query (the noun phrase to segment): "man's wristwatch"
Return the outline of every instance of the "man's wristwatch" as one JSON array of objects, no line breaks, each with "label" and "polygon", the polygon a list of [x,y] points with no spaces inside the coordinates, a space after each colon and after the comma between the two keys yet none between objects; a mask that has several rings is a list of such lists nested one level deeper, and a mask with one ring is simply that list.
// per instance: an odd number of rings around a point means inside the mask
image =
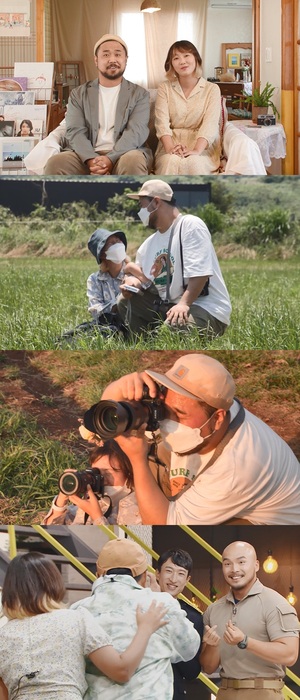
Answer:
[{"label": "man's wristwatch", "polygon": [[245,635],[243,640],[238,643],[237,645],[240,649],[244,649],[247,648],[248,640],[248,639],[247,635]]},{"label": "man's wristwatch", "polygon": [[146,282],[141,282],[141,287],[144,291],[145,290],[149,289],[152,284],[152,280],[150,280]]}]

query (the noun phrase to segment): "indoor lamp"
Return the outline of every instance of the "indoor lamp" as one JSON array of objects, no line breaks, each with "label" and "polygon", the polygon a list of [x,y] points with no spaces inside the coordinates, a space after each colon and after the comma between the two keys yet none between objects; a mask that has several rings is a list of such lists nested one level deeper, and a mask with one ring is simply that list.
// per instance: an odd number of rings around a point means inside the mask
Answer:
[{"label": "indoor lamp", "polygon": [[162,10],[158,2],[158,0],[143,0],[143,1],[140,7],[140,11],[143,12],[151,13]]},{"label": "indoor lamp", "polygon": [[286,599],[290,604],[290,605],[294,606],[297,601],[297,597],[294,593],[294,588],[292,584],[291,586],[290,584],[288,596],[287,594]]},{"label": "indoor lamp", "polygon": [[271,574],[276,572],[278,568],[278,564],[276,560],[273,558],[271,550],[268,550],[268,555],[267,559],[263,562],[263,568],[266,573]]}]

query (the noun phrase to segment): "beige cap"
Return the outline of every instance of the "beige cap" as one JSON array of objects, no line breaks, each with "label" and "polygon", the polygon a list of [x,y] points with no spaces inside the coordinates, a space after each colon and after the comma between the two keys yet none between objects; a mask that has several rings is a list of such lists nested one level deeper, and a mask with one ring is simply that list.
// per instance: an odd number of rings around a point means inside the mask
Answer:
[{"label": "beige cap", "polygon": [[173,197],[173,191],[171,187],[166,182],[159,179],[152,179],[143,183],[141,189],[135,194],[127,194],[128,197],[137,200],[138,198],[143,196],[148,197],[158,197],[162,199],[167,201],[171,201]]},{"label": "beige cap", "polygon": [[94,47],[94,54],[96,55],[97,50],[99,46],[105,42],[110,41],[115,41],[121,44],[125,50],[127,57],[128,55],[128,48],[126,44],[122,38],[116,35],[109,34],[105,34],[97,41]]},{"label": "beige cap", "polygon": [[228,410],[233,402],[236,388],[235,383],[231,375],[222,364],[210,356],[203,354],[189,354],[178,359],[170,370],[163,374],[158,373],[151,370],[146,370],[146,373],[158,383],[184,396],[194,399],[202,400],[212,407]]},{"label": "beige cap", "polygon": [[136,543],[127,539],[114,539],[106,543],[99,554],[97,562],[97,572],[99,576],[103,575],[111,569],[118,568],[127,568],[131,570],[133,578],[134,577],[138,576],[146,571],[148,566],[146,556],[142,548]]}]

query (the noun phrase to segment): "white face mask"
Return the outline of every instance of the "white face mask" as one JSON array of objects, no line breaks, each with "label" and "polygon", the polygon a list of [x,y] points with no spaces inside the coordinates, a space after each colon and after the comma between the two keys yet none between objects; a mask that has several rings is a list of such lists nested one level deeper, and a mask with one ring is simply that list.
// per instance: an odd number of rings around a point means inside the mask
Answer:
[{"label": "white face mask", "polygon": [[201,432],[202,428],[208,423],[211,417],[199,428],[192,428],[169,419],[167,419],[160,421],[159,426],[162,439],[171,450],[178,454],[185,454],[195,449],[201,445],[203,441],[212,435],[215,431],[214,429],[208,436],[202,437]]},{"label": "white face mask", "polygon": [[111,261],[115,263],[122,263],[126,256],[126,251],[124,243],[120,242],[121,243],[116,243],[110,246],[106,252],[106,260]]},{"label": "white face mask", "polygon": [[139,210],[138,215],[139,217],[145,227],[149,225],[150,214],[157,210],[158,207],[157,207],[153,210],[150,212],[148,211],[148,207],[143,207]]}]

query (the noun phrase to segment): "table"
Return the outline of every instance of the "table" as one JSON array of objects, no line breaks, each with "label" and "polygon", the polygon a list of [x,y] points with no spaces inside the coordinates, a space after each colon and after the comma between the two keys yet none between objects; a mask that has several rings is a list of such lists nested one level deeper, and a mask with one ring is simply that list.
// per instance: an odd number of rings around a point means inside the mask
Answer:
[{"label": "table", "polygon": [[233,123],[248,136],[257,143],[260,150],[265,167],[270,167],[272,164],[271,159],[281,159],[286,157],[286,137],[283,125],[278,123],[270,126],[258,126],[249,120],[234,120]]}]

